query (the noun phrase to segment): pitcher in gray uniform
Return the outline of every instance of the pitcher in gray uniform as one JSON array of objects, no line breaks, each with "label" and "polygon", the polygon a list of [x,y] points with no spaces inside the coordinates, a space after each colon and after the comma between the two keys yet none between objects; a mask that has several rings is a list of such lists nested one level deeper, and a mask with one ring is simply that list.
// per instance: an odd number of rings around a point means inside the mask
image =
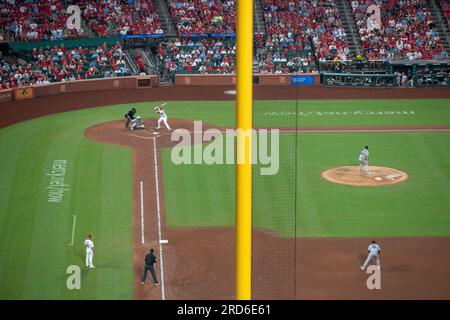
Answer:
[{"label": "pitcher in gray uniform", "polygon": [[361,152],[358,159],[360,161],[360,165],[359,169],[360,171],[364,170],[367,175],[369,173],[368,166],[368,159],[369,155],[368,146],[365,146],[363,150]]},{"label": "pitcher in gray uniform", "polygon": [[374,239],[368,247],[368,256],[365,261],[363,265],[359,268],[364,271],[372,260],[375,259],[376,261],[378,270],[380,270],[380,255],[381,251],[380,247],[376,242]]}]

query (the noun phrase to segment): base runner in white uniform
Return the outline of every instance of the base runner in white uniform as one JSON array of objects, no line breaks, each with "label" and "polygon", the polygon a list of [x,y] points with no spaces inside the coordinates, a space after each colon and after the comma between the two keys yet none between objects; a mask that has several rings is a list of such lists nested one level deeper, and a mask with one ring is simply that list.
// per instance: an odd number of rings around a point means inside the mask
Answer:
[{"label": "base runner in white uniform", "polygon": [[168,120],[166,113],[163,107],[165,104],[165,103],[161,105],[154,108],[159,115],[160,116],[158,120],[158,125],[156,129],[160,129],[161,125],[161,122],[163,122],[169,132],[170,131],[172,130],[167,120]]},{"label": "base runner in white uniform", "polygon": [[86,267],[92,268],[96,268],[95,267],[93,264],[94,246],[94,244],[92,240],[92,236],[90,233],[88,236],[88,239],[85,240],[84,245],[86,249]]},{"label": "base runner in white uniform", "polygon": [[360,165],[359,169],[360,171],[363,170],[368,174],[369,173],[368,166],[368,161],[369,155],[368,146],[365,146],[365,147],[361,152],[359,156]]},{"label": "base runner in white uniform", "polygon": [[376,261],[378,270],[380,270],[380,256],[379,258],[381,251],[380,246],[377,244],[375,240],[373,240],[371,244],[368,247],[368,256],[365,261],[363,265],[359,268],[364,271],[372,260],[375,259]]}]

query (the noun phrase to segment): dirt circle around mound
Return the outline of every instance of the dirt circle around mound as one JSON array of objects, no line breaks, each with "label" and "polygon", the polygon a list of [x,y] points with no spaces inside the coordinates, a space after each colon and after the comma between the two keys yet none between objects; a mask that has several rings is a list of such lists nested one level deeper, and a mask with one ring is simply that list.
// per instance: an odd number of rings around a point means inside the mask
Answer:
[{"label": "dirt circle around mound", "polygon": [[326,180],[335,183],[356,186],[384,186],[397,184],[403,182],[409,178],[408,174],[400,170],[388,167],[374,166],[369,166],[369,174],[365,173],[359,170],[359,166],[343,166],[337,167],[322,172],[321,176]]}]

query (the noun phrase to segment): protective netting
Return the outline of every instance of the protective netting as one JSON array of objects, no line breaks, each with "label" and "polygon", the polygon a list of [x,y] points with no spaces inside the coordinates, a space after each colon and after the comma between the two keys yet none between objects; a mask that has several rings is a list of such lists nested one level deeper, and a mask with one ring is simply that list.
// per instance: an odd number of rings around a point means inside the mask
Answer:
[{"label": "protective netting", "polygon": [[[252,256],[252,299],[296,299],[296,268],[297,202],[298,190],[297,186],[298,172],[297,168],[298,164],[297,110],[298,104],[297,100],[259,100],[253,100],[253,125],[255,129],[269,128],[268,139],[269,145],[268,152],[271,156],[272,164],[262,164],[260,155],[258,163],[253,166],[253,174],[252,191],[253,195]],[[261,167],[274,167],[278,159],[278,173],[271,175],[262,175]],[[262,138],[252,143],[260,153],[263,142]],[[274,138],[274,133],[269,129],[279,129],[279,139]],[[279,143],[279,150],[275,147],[275,143]],[[256,137],[261,138],[261,131]],[[272,153],[278,153],[278,157]]]}]

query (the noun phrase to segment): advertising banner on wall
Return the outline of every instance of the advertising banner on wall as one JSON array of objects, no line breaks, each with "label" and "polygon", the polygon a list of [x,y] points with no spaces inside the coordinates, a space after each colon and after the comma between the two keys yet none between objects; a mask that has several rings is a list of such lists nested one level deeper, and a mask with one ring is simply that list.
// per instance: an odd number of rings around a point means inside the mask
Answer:
[{"label": "advertising banner on wall", "polygon": [[312,85],[316,84],[315,80],[315,76],[311,75],[292,75],[291,78],[291,85]]},{"label": "advertising banner on wall", "polygon": [[34,97],[34,93],[33,88],[20,88],[14,90],[14,94],[15,100],[20,100],[32,98]]}]

